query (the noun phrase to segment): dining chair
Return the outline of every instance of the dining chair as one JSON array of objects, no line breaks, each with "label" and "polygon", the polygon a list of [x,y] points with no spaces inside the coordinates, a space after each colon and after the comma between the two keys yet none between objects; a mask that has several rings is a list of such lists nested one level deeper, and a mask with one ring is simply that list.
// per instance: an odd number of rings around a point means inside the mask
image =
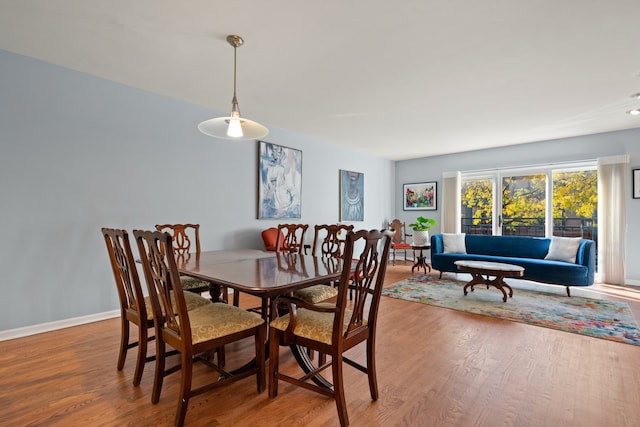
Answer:
[{"label": "dining chair", "polygon": [[412,249],[411,244],[407,242],[407,237],[413,236],[406,233],[406,225],[398,219],[395,219],[389,223],[389,229],[394,231],[394,233],[391,245],[392,257],[392,265],[395,265],[396,257],[396,252],[404,252],[404,260],[406,263],[407,257],[407,251],[411,251],[412,255],[411,261],[415,260],[415,255]]},{"label": "dining chair", "polygon": [[[275,235],[275,240],[274,251],[280,253],[303,253],[304,238],[309,224],[279,224],[275,229],[271,228],[263,231],[262,235],[266,251],[271,249],[270,243]],[[270,308],[267,300],[261,300],[261,307],[255,307],[248,309],[254,312],[263,314],[267,318],[269,317],[267,312]],[[238,300],[238,293],[234,293],[234,305]]]},{"label": "dining chair", "polygon": [[279,224],[277,228],[278,230],[276,245],[276,251],[279,252],[285,251],[303,253],[304,240],[305,234],[308,228],[308,224]]},{"label": "dining chair", "polygon": [[[155,404],[159,401],[164,377],[176,371],[181,371],[181,377],[176,415],[174,422],[176,426],[183,426],[190,398],[210,390],[240,379],[255,375],[258,393],[265,389],[265,351],[266,323],[260,316],[229,304],[221,303],[212,303],[190,311],[186,309],[185,293],[182,287],[173,250],[171,246],[171,235],[162,232],[133,230],[139,252],[155,318],[163,321],[155,321],[156,349],[156,362],[153,388],[151,401]],[[254,337],[255,355],[254,363],[247,364],[244,368],[231,373],[212,361],[209,355],[217,349],[231,343]],[[209,383],[192,388],[193,363],[200,360],[218,372],[219,376]],[[166,368],[166,345],[180,352],[180,364]],[[175,297],[177,316],[168,316],[164,314],[173,311],[169,296],[172,290]]]},{"label": "dining chair", "polygon": [[[138,351],[133,381],[134,386],[139,386],[145,363],[155,360],[155,356],[147,356],[147,342],[155,339],[155,335],[149,335],[148,330],[154,326],[153,313],[150,299],[144,296],[132,251],[127,231],[122,229],[102,228],[102,233],[105,240],[120,302],[121,322],[121,339],[117,367],[120,372],[124,367],[128,349],[138,346]],[[185,297],[187,309],[193,309],[211,303],[207,299],[195,294],[190,294]],[[138,328],[138,336],[137,341],[130,342],[130,326],[133,322]]]},{"label": "dining chair", "polygon": [[[276,297],[275,304],[287,304],[288,313],[271,321],[269,332],[269,398],[275,398],[278,394],[278,381],[284,381],[335,399],[341,426],[347,426],[349,422],[346,404],[342,366],[343,362],[367,374],[372,401],[377,400],[379,395],[375,363],[375,341],[377,316],[388,259],[392,232],[383,230],[360,231],[347,233],[344,259],[357,259],[355,269],[343,268],[335,304],[329,303],[310,304],[290,296]],[[330,360],[299,377],[294,377],[279,371],[279,354],[281,345],[305,347],[329,356]],[[363,342],[366,342],[366,366],[344,356],[344,352]],[[332,387],[321,386],[322,381],[314,381],[321,372],[330,366],[332,370]],[[349,302],[348,293],[349,286],[354,290],[354,300]],[[359,254],[354,257],[356,246]]]},{"label": "dining chair", "polygon": [[[323,224],[314,226],[314,236],[313,243],[311,247],[311,255],[318,256],[324,258],[331,258],[342,259],[344,252],[344,247],[347,233],[353,230],[354,225],[338,224]],[[319,302],[336,296],[338,292],[331,282],[326,284],[316,285],[294,291],[293,296],[312,304],[315,304]]]},{"label": "dining chair", "polygon": [[[156,230],[162,232],[168,232],[172,237],[172,244],[176,258],[187,259],[191,256],[199,256],[200,250],[199,224],[161,224],[155,226]],[[211,299],[215,302],[221,299],[227,303],[228,297],[227,289],[216,286],[212,286],[209,282],[181,274],[180,278],[184,290],[200,294],[206,291],[210,292]]]}]

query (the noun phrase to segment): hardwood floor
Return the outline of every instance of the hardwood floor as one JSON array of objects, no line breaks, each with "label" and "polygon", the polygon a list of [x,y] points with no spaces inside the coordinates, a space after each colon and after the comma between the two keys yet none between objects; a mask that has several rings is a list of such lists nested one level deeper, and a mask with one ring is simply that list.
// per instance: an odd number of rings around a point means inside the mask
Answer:
[{"label": "hardwood floor", "polygon": [[[640,346],[629,345],[383,297],[380,309],[377,343],[377,362],[380,399],[374,403],[370,399],[366,376],[348,366],[344,369],[349,417],[354,426],[637,426],[640,418]],[[140,387],[132,387],[135,352],[129,354],[123,371],[116,370],[119,335],[119,318],[0,343],[0,426],[172,426],[177,403],[179,373],[166,378],[159,404],[150,404],[154,363],[147,364]],[[269,400],[266,391],[257,395],[254,379],[247,379],[192,399],[186,418],[187,426],[339,426],[334,400],[281,382],[277,399]],[[636,318],[640,319],[640,290],[600,285],[588,290],[630,302]],[[227,347],[227,364],[250,353],[251,341]],[[389,267],[386,284],[410,276],[410,266],[398,263]],[[280,361],[288,371],[296,367],[289,352],[283,348]],[[211,374],[208,368],[198,365],[194,377]],[[362,347],[350,352],[355,359],[364,360]]]}]

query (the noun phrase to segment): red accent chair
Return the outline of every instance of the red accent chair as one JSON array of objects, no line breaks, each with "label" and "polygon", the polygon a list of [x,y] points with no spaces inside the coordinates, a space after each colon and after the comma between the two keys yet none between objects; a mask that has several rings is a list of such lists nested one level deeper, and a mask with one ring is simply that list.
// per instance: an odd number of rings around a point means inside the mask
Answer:
[{"label": "red accent chair", "polygon": [[262,237],[266,251],[276,251],[276,245],[278,238],[278,228],[273,227],[262,231]]}]

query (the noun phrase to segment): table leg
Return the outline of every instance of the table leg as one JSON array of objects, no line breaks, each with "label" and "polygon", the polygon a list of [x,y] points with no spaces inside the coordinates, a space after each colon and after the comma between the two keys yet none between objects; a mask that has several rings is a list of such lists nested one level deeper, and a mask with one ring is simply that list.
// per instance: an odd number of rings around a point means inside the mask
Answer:
[{"label": "table leg", "polygon": [[222,298],[222,290],[223,288],[219,285],[218,285],[211,283],[209,286],[209,292],[211,301],[215,303],[220,302],[226,302],[224,298],[223,296]]},{"label": "table leg", "polygon": [[472,273],[472,280],[465,285],[463,289],[464,295],[468,295],[468,291],[469,287],[474,292],[474,286],[478,284],[483,284],[487,286],[487,287],[492,286],[498,289],[502,292],[503,296],[503,302],[507,302],[507,293],[505,289],[509,290],[508,296],[511,297],[513,296],[513,290],[503,279],[505,278],[502,276],[497,276],[492,280],[485,278],[479,273]]},{"label": "table leg", "polygon": [[427,269],[431,272],[431,267],[426,261],[426,256],[424,256],[423,251],[424,250],[420,250],[420,254],[416,257],[416,261],[412,268],[412,274],[417,267],[419,273],[421,267],[424,269],[425,274],[427,274]]}]

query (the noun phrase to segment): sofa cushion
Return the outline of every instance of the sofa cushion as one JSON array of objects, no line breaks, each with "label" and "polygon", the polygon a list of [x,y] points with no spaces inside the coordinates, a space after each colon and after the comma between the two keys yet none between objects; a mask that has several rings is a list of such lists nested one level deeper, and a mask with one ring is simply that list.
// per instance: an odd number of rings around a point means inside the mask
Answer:
[{"label": "sofa cushion", "polygon": [[581,238],[552,237],[548,253],[545,257],[546,260],[550,260],[561,261],[571,263],[576,263],[576,255],[580,244]]},{"label": "sofa cushion", "polygon": [[443,239],[444,249],[443,253],[451,253],[466,254],[465,233],[442,233]]}]

